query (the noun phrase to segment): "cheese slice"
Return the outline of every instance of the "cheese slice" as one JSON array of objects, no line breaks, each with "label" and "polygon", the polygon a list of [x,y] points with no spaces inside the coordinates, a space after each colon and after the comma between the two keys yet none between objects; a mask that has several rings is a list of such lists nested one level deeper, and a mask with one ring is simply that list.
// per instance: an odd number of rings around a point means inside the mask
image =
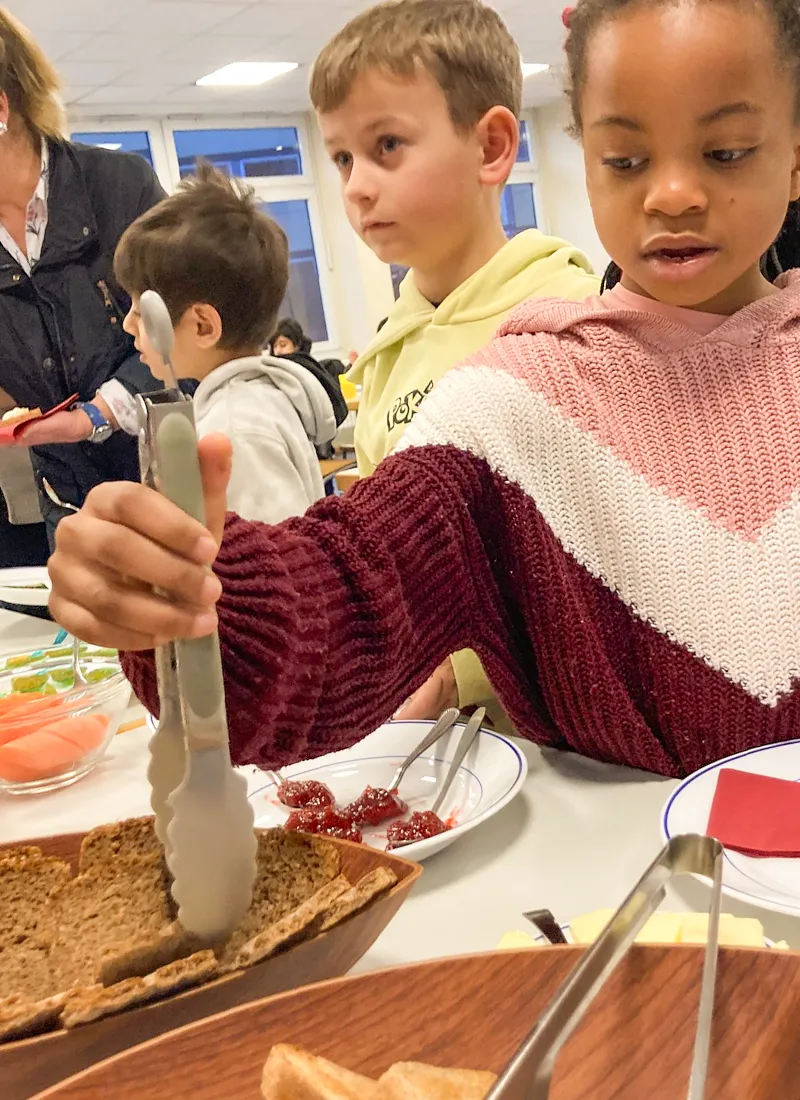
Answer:
[{"label": "cheese slice", "polygon": [[[705,944],[707,940],[709,917],[707,913],[680,913],[656,912],[647,922],[636,938],[638,944]],[[765,946],[763,924],[755,918],[737,918],[730,914],[722,914],[720,919],[719,942],[721,946],[761,948]],[[568,936],[571,942],[581,945],[589,945],[595,942],[615,914],[612,909],[602,909],[574,918],[569,927]],[[524,932],[514,931],[503,936],[496,948],[505,950],[536,946],[542,946],[543,942]]]},{"label": "cheese slice", "polygon": [[546,941],[536,939],[527,933],[520,931],[512,931],[503,935],[496,948],[498,950],[515,950],[525,948],[529,948],[542,946]]}]

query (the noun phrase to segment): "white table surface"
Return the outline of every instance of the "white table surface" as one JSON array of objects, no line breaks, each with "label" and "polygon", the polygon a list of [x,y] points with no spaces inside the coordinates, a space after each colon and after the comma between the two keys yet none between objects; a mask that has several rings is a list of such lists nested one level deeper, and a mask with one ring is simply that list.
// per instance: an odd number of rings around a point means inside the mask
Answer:
[{"label": "white table surface", "polygon": [[[661,847],[659,828],[661,810],[675,782],[627,769],[600,764],[576,756],[541,749],[521,743],[530,765],[524,791],[500,814],[424,864],[424,876],[405,905],[356,969],[361,970],[492,948],[505,931],[527,928],[522,912],[547,906],[561,922],[597,908],[618,906]],[[105,822],[149,812],[146,776],[148,730],[140,729],[118,736],[95,772],[73,786],[51,794],[24,797],[0,796],[0,842],[84,830]],[[56,630],[52,624],[0,611],[0,653],[52,642]],[[757,910],[726,898],[724,911],[760,917],[768,936],[800,949],[800,920]],[[706,907],[707,887],[693,880],[682,880],[668,892],[665,909],[702,909]],[[253,785],[264,782],[252,768]]]}]

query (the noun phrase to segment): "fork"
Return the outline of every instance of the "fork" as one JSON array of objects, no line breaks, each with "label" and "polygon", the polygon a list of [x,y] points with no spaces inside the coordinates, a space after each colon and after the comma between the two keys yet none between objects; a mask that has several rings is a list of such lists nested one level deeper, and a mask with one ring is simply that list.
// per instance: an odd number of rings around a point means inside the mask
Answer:
[{"label": "fork", "polygon": [[[448,708],[440,717],[429,732],[402,762],[387,789],[393,791],[398,789],[399,785],[411,764],[417,760],[419,756],[450,731],[458,720],[459,712],[458,708]],[[288,781],[279,771],[265,769],[265,773],[278,789]]]}]

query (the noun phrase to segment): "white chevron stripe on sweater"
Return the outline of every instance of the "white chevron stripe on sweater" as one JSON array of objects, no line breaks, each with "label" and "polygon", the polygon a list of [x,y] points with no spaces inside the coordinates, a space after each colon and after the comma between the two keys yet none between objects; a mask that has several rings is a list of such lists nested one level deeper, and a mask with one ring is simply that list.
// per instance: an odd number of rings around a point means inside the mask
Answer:
[{"label": "white chevron stripe on sweater", "polygon": [[497,368],[472,366],[452,371],[440,382],[408,429],[397,451],[415,446],[452,445],[485,460],[497,474],[519,485],[534,503],[566,551],[621,598],[635,614],[766,704],[775,705],[800,674],[800,487],[752,542],[713,525],[700,511],[666,495],[569,420],[528,385]]}]

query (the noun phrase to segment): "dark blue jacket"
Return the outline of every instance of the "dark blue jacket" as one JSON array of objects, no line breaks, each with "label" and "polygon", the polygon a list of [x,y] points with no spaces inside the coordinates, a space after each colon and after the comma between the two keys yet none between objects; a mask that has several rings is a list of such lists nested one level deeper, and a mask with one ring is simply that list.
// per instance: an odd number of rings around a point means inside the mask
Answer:
[{"label": "dark blue jacket", "polygon": [[[122,331],[122,323],[130,302],[113,280],[113,256],[118,241],[128,225],[165,195],[151,167],[139,156],[70,143],[51,141],[48,221],[41,258],[30,276],[0,247],[0,385],[19,406],[48,408],[76,393],[84,400],[92,399],[102,383],[115,377],[133,394],[161,388],[134,351],[133,339]],[[31,451],[41,496],[41,477],[46,476],[59,498],[79,506],[92,486],[107,480],[138,480],[137,441],[119,430],[106,443],[39,446]],[[46,514],[52,510],[44,497],[41,505]]]}]

